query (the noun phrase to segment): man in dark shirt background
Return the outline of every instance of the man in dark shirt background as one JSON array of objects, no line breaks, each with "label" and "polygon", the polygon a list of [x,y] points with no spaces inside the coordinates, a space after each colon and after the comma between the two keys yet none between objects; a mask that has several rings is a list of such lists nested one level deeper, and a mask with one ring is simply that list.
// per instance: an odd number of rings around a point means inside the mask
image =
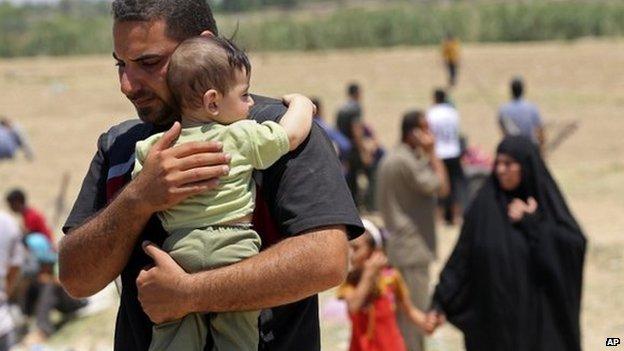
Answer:
[{"label": "man in dark shirt background", "polygon": [[[347,239],[361,234],[362,226],[341,174],[340,165],[327,139],[318,126],[313,127],[309,138],[301,147],[285,156],[269,169],[254,176],[259,188],[253,226],[262,235],[264,250],[260,254],[236,264],[196,274],[187,274],[164,252],[157,247],[167,236],[154,214],[172,206],[190,196],[215,188],[218,177],[228,172],[228,156],[221,152],[221,145],[216,141],[199,142],[170,147],[181,131],[165,79],[169,58],[179,43],[192,36],[219,34],[210,9],[204,0],[157,0],[146,2],[115,0],[113,4],[114,58],[117,62],[121,90],[135,106],[141,121],[127,121],[111,128],[98,139],[98,148],[73,209],[63,229],[67,233],[60,245],[60,279],[66,290],[76,297],[89,296],[100,290],[121,274],[122,292],[115,337],[115,350],[148,350],[153,322],[161,323],[179,318],[191,312],[215,312],[263,309],[260,319],[260,350],[320,350],[317,292],[341,283],[347,270]],[[135,143],[159,131],[167,131],[148,156],[140,176],[130,181]],[[279,101],[254,96],[256,104],[250,116],[259,122],[279,119],[286,110]]]},{"label": "man in dark shirt background", "polygon": [[[375,211],[374,189],[375,187],[375,175],[378,163],[383,155],[383,151],[371,128],[363,122],[361,101],[362,95],[360,85],[356,83],[350,83],[347,87],[347,102],[341,106],[337,113],[336,122],[336,126],[339,131],[348,138],[351,143],[352,147],[346,158],[347,162],[346,180],[352,195],[356,203],[370,211]],[[364,190],[364,194],[360,194],[358,179],[359,176],[364,176],[368,182],[368,188]]]}]

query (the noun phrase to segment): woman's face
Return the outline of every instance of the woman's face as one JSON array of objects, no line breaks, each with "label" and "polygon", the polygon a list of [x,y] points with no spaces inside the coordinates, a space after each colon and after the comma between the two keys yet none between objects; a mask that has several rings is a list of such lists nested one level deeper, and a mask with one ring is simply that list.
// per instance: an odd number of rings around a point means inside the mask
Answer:
[{"label": "woman's face", "polygon": [[496,176],[500,185],[503,190],[508,191],[512,191],[518,188],[521,182],[522,176],[522,171],[520,163],[510,156],[506,154],[498,154],[496,158],[495,170]]},{"label": "woman's face", "polygon": [[350,241],[351,256],[351,264],[354,268],[359,269],[363,267],[366,261],[372,254],[373,250],[370,246],[368,242],[367,234],[361,236],[354,240]]}]

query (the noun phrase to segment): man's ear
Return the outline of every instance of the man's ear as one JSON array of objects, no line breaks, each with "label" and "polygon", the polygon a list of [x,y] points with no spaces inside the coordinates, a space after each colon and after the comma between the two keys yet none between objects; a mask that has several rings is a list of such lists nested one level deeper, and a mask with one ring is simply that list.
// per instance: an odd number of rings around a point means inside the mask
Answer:
[{"label": "man's ear", "polygon": [[221,97],[219,93],[214,89],[209,89],[203,96],[203,106],[204,110],[212,116],[217,116],[219,113],[219,105]]},{"label": "man's ear", "polygon": [[215,36],[210,30],[207,30],[203,31],[200,35],[200,36],[205,37],[213,37]]}]

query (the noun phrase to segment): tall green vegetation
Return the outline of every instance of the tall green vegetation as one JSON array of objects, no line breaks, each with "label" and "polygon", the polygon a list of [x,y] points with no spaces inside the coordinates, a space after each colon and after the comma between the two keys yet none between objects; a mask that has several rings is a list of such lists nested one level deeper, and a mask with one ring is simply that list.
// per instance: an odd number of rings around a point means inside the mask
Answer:
[{"label": "tall green vegetation", "polygon": [[[450,6],[420,5],[400,5],[372,9],[360,8],[338,10],[326,16],[305,17],[281,13],[272,17],[257,21],[240,20],[238,38],[247,48],[257,50],[309,50],[335,48],[380,47],[399,45],[417,45],[438,43],[447,31],[466,41],[481,42],[526,41],[572,39],[587,36],[616,36],[624,34],[624,2],[596,2],[463,3],[456,3]],[[235,26],[235,19],[231,16],[221,23],[222,33],[230,33]]]},{"label": "tall green vegetation", "polygon": [[111,30],[108,4],[103,2],[84,2],[77,0],[64,0],[55,5],[32,5],[16,6],[6,2],[0,3],[0,56],[5,57],[41,55],[61,55],[95,53],[110,51],[111,45]]},{"label": "tall green vegetation", "polygon": [[[624,36],[624,1],[597,1],[456,2],[447,5],[425,4],[412,1],[392,2],[387,0],[377,6],[358,7],[348,6],[334,6],[332,11],[304,10],[279,10],[297,5],[302,0],[211,0],[218,12],[218,22],[224,36],[237,32],[236,40],[249,50],[308,50],[363,47],[384,47],[396,45],[417,45],[438,43],[446,32],[451,32],[465,41],[494,42],[574,39],[585,36]],[[0,4],[0,57],[32,55],[61,55],[111,52],[111,21],[108,2],[87,2],[79,0],[64,0],[56,5],[36,5],[16,6],[5,2]],[[259,12],[230,13],[243,9],[263,8],[269,5],[276,10]],[[336,0],[327,3],[341,3]]]}]

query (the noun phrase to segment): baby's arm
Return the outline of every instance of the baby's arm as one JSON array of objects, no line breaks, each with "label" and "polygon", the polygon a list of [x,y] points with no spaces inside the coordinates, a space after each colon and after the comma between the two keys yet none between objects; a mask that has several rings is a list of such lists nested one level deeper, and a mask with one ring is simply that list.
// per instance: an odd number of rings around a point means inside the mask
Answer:
[{"label": "baby's arm", "polygon": [[279,123],[286,130],[289,140],[290,151],[294,150],[306,139],[310,132],[312,123],[313,116],[315,111],[315,107],[311,100],[300,94],[288,94],[282,98],[284,103],[288,106],[288,110],[283,116]]}]

